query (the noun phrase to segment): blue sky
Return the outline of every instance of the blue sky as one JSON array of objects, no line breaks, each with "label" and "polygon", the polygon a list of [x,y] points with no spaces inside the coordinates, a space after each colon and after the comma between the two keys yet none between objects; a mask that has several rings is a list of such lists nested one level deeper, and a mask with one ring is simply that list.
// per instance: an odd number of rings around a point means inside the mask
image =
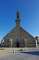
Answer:
[{"label": "blue sky", "polygon": [[19,9],[20,13],[21,21],[21,25],[23,28],[34,36],[39,35],[39,0],[0,0],[0,41],[13,27],[14,29],[15,24],[16,14],[17,9]]}]

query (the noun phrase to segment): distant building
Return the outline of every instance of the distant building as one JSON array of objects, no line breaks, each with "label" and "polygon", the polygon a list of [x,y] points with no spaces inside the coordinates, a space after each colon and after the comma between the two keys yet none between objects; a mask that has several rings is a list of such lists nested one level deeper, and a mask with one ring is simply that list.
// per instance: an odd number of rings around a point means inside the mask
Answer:
[{"label": "distant building", "polygon": [[16,20],[15,23],[16,21],[16,26],[3,38],[4,42],[4,46],[7,47],[36,47],[35,39],[34,38],[30,33],[26,31],[20,26],[20,20],[21,22],[20,18],[19,14],[20,16],[19,11],[17,11],[16,16]]}]

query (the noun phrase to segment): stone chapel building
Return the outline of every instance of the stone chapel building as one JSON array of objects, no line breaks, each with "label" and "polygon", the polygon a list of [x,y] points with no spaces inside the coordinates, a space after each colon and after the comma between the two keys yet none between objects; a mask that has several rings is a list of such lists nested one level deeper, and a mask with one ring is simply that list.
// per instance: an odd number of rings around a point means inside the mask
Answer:
[{"label": "stone chapel building", "polygon": [[16,21],[16,26],[5,36],[3,38],[4,42],[4,46],[7,47],[36,47],[35,39],[34,38],[30,33],[23,29],[24,28],[20,26],[20,16],[19,11],[17,11],[16,15],[16,19],[15,23]]}]

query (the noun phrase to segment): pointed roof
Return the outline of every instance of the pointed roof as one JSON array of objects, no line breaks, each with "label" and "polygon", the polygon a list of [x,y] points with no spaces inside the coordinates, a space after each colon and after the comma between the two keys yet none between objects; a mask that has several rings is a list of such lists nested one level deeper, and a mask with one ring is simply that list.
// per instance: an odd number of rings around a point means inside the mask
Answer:
[{"label": "pointed roof", "polygon": [[[3,39],[10,38],[14,38],[12,37],[17,35],[16,34],[17,31],[15,26]],[[19,30],[21,37],[22,37],[21,33],[22,35],[22,31],[26,36],[25,37],[34,39],[32,38],[34,38],[30,33],[26,31],[20,26]],[[18,10],[17,9],[16,16],[16,24],[20,23],[20,19],[19,15],[20,15]]]},{"label": "pointed roof", "polygon": [[[27,35],[25,37],[33,39],[35,38],[28,32],[21,27],[20,27],[19,31],[22,38],[22,35],[21,35],[23,31],[24,35]],[[16,31],[17,33],[16,28],[15,26],[14,29],[13,29],[7,34],[6,35],[4,38],[4,39],[9,38],[13,38],[14,34],[15,34],[16,37]]]}]

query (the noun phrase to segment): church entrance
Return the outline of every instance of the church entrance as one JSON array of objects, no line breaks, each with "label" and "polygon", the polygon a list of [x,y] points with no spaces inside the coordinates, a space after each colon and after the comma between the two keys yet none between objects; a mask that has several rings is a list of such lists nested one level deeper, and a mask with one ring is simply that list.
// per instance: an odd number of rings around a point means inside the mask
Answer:
[{"label": "church entrance", "polygon": [[20,46],[18,40],[16,43],[16,47],[19,48]]}]

